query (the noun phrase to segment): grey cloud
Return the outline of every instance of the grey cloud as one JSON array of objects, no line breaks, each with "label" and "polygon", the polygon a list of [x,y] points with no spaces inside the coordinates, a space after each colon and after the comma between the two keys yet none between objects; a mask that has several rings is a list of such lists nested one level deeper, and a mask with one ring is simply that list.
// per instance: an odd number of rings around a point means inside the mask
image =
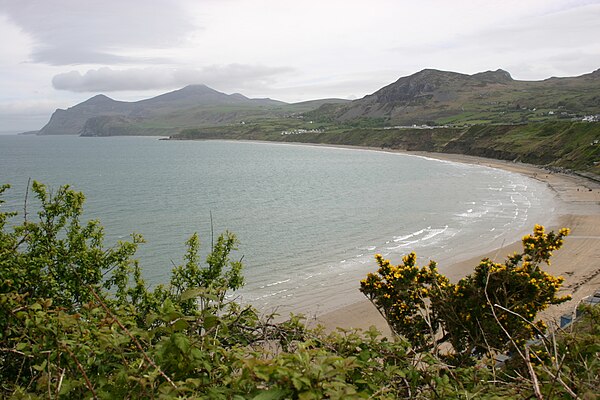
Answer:
[{"label": "grey cloud", "polygon": [[191,84],[206,84],[221,90],[238,90],[252,88],[260,88],[275,83],[276,76],[293,71],[287,67],[270,67],[235,64],[223,66],[211,66],[200,69],[135,68],[120,70],[115,70],[106,67],[88,71],[83,74],[77,71],[72,71],[54,76],[52,83],[55,89],[76,92],[103,92],[166,89],[180,87]]},{"label": "grey cloud", "polygon": [[129,63],[139,61],[137,58],[117,55],[103,52],[84,49],[72,49],[57,47],[39,47],[32,55],[32,61],[56,66],[84,64],[116,64]]},{"label": "grey cloud", "polygon": [[65,0],[45,1],[23,0],[16,1],[0,0],[0,13],[4,14],[35,41],[31,61],[56,65],[106,63],[123,63],[135,60],[149,61],[135,57],[122,56],[128,49],[151,48],[159,49],[176,46],[183,42],[187,34],[198,29],[191,22],[185,11],[178,1],[156,0],[150,2],[142,0],[131,0],[119,2]]}]

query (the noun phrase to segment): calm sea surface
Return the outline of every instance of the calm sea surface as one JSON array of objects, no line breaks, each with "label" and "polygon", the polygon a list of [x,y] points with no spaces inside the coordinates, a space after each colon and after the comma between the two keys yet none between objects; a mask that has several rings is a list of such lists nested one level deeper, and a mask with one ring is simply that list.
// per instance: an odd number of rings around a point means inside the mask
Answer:
[{"label": "calm sea surface", "polygon": [[440,268],[469,255],[497,247],[530,231],[534,223],[545,223],[554,206],[553,195],[544,184],[518,175],[485,167],[438,161],[419,157],[373,151],[265,143],[210,141],[160,141],[155,138],[138,137],[85,138],[73,137],[0,136],[0,183],[10,183],[12,188],[5,197],[5,209],[22,210],[25,188],[29,177],[55,188],[66,183],[86,194],[86,219],[100,219],[106,229],[108,246],[127,238],[131,232],[142,233],[147,242],[137,253],[149,284],[167,283],[173,263],[180,264],[185,250],[184,242],[194,232],[199,232],[205,251],[210,245],[210,216],[212,212],[215,233],[230,229],[241,241],[236,257],[243,256],[247,285],[240,293],[244,300],[266,309],[277,307],[283,314],[288,311],[321,312],[359,300],[358,281],[376,268],[373,255],[380,252],[397,264],[403,255],[413,250],[426,262],[429,257],[440,262]]}]

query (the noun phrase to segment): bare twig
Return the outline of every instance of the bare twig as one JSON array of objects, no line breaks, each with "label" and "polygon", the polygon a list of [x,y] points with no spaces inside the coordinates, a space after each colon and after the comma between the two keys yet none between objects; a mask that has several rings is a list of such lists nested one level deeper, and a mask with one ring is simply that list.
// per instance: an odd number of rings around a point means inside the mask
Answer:
[{"label": "bare twig", "polygon": [[20,380],[24,369],[26,358],[23,358],[21,362],[21,363],[17,377],[15,380],[15,382],[19,382]]},{"label": "bare twig", "polygon": [[555,380],[560,383],[570,396],[571,396],[575,399],[579,399],[579,398],[575,392],[561,379],[558,373],[555,375],[543,364],[542,363],[542,367],[546,373],[547,373]]},{"label": "bare twig", "polygon": [[420,313],[426,323],[430,333],[431,337],[432,355],[438,356],[439,351],[439,344],[435,338],[436,336],[436,332],[433,327],[431,319],[430,306],[427,305],[424,298],[419,294],[419,298],[423,301],[423,311]]},{"label": "bare twig", "polygon": [[214,249],[214,231],[213,220],[212,211],[209,211],[210,218],[211,232],[211,251],[215,250]]},{"label": "bare twig", "polygon": [[506,239],[503,239],[501,246],[499,247],[495,254],[493,259],[491,260],[495,261],[497,258],[499,253],[504,247]]},{"label": "bare twig", "polygon": [[51,379],[50,364],[51,366],[50,359],[50,353],[47,353],[46,367],[47,369],[48,374],[47,385],[48,397],[49,399],[52,397],[51,392]]},{"label": "bare twig", "polygon": [[493,350],[489,343],[486,336],[485,331],[481,325],[480,321],[481,320],[477,319],[477,323],[481,331],[482,336],[485,343],[488,351],[488,355],[491,355]]},{"label": "bare twig", "polygon": [[555,368],[559,369],[558,355],[558,351],[557,347],[556,336],[554,330],[552,330],[551,333],[553,347],[554,353]]},{"label": "bare twig", "polygon": [[500,321],[494,309],[494,305],[489,297],[488,290],[488,286],[490,275],[489,271],[486,280],[486,284],[484,290],[485,296],[494,318],[502,330],[514,347],[521,357],[521,358],[525,359],[524,355],[521,351],[519,347],[513,339],[509,332],[506,329]]},{"label": "bare twig", "polygon": [[501,309],[518,317],[530,325],[537,331],[539,335],[545,339],[544,332],[543,332],[533,323],[525,318],[521,315],[515,312],[500,305],[495,303],[493,306]]},{"label": "bare twig", "polygon": [[58,380],[58,382],[56,390],[56,397],[58,400],[60,391],[62,384],[64,377],[66,369],[63,368],[61,371],[62,371]]},{"label": "bare twig", "polygon": [[[512,343],[519,354],[526,364],[531,377],[536,398],[541,399],[543,398],[539,388],[538,380],[530,360],[529,353],[529,349],[526,345],[524,348],[525,354],[522,353],[510,335],[506,330],[497,317],[494,308],[497,307],[519,317],[536,328],[539,332],[538,328],[519,314],[505,308],[497,304],[493,304],[491,308],[494,318]],[[555,376],[542,362],[542,368],[554,379],[562,385],[565,389],[573,398],[578,399],[578,397],[559,376],[557,372]],[[487,291],[487,281],[486,284],[486,288],[485,292],[487,300],[491,304]],[[488,274],[488,282],[489,280],[489,272]]]},{"label": "bare twig", "polygon": [[513,346],[527,365],[529,373],[531,377],[534,391],[537,399],[541,400],[543,398],[540,391],[538,382],[537,377],[531,363],[529,356],[529,350],[526,345],[524,349],[526,354],[523,354],[514,340],[510,334],[502,324],[497,316],[495,311],[494,306],[491,301],[487,290],[490,276],[490,274],[488,271],[484,292],[494,318],[509,340],[513,345]]},{"label": "bare twig", "polygon": [[[81,373],[85,381],[88,388],[92,393],[94,399],[98,399],[97,395],[83,367],[76,356],[75,355],[67,346],[63,344],[61,347],[63,347],[73,360],[76,364],[78,369]],[[61,384],[62,382],[62,377],[61,379]]]},{"label": "bare twig", "polygon": [[28,212],[27,214],[28,195],[30,185],[31,177],[29,177],[28,180],[26,189],[25,193],[24,206],[23,205],[24,213],[23,211],[24,219],[25,223],[27,223],[27,218]]},{"label": "bare twig", "polygon": [[22,352],[15,349],[9,348],[0,348],[0,352],[9,352],[14,353],[20,355],[24,357],[30,358],[34,358],[34,356],[30,355],[28,355]]},{"label": "bare twig", "polygon": [[532,364],[530,360],[529,348],[526,345],[524,349],[525,353],[525,357],[526,356],[524,360],[527,366],[529,372],[532,379],[532,383],[535,395],[538,400],[542,400],[543,398],[539,387],[539,383]]},{"label": "bare twig", "polygon": [[393,327],[384,311],[378,307],[376,303],[369,296],[368,298],[369,300],[374,306],[380,314],[385,320],[393,336],[394,340],[398,340],[399,336],[399,335],[395,330]]},{"label": "bare twig", "polygon": [[412,398],[412,394],[410,388],[410,386],[407,380],[405,379],[407,378],[402,378],[406,386],[408,396],[406,397],[408,398]]}]

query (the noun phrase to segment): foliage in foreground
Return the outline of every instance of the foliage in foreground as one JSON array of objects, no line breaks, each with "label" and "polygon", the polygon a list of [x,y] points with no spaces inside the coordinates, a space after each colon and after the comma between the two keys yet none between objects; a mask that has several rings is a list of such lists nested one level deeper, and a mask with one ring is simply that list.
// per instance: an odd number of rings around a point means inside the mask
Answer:
[{"label": "foliage in foreground", "polygon": [[417,348],[432,349],[446,340],[452,345],[453,355],[459,360],[470,361],[472,355],[480,356],[496,352],[501,352],[518,347],[537,335],[543,334],[547,328],[543,321],[535,322],[536,314],[552,304],[558,304],[568,300],[570,296],[556,297],[564,278],[551,276],[541,268],[543,263],[549,264],[552,251],[560,249],[569,230],[561,229],[559,233],[546,233],[542,226],[536,224],[533,234],[523,237],[523,252],[511,255],[502,265],[489,259],[482,260],[473,273],[462,279],[456,284],[451,284],[448,279],[437,271],[435,262],[431,261],[427,267],[416,266],[416,254],[412,253],[404,257],[402,265],[394,266],[377,254],[378,273],[370,273],[361,283],[361,290],[386,318],[393,332],[406,338]]},{"label": "foliage in foreground", "polygon": [[[132,258],[141,237],[134,234],[132,241],[119,243],[113,248],[104,248],[102,229],[98,222],[80,223],[84,196],[64,186],[52,194],[42,185],[34,183],[33,192],[41,206],[35,222],[26,214],[22,223],[17,225],[14,213],[0,212],[0,398],[192,398],[223,399],[420,398],[525,398],[535,393],[532,379],[524,380],[511,377],[527,374],[528,365],[532,366],[539,391],[549,397],[561,397],[573,393],[591,398],[598,375],[598,310],[587,310],[591,317],[584,319],[585,328],[557,338],[554,345],[531,349],[538,357],[533,364],[516,362],[506,374],[481,360],[477,366],[451,367],[432,352],[403,340],[387,340],[374,330],[365,332],[341,331],[329,334],[309,329],[296,317],[279,324],[258,317],[254,309],[227,302],[225,293],[242,285],[241,264],[229,259],[237,241],[228,233],[221,236],[203,266],[198,257],[198,238],[194,235],[189,241],[185,264],[174,268],[170,284],[149,290],[143,282],[138,264]],[[432,273],[422,279],[432,281]],[[410,307],[420,307],[418,300]]]}]

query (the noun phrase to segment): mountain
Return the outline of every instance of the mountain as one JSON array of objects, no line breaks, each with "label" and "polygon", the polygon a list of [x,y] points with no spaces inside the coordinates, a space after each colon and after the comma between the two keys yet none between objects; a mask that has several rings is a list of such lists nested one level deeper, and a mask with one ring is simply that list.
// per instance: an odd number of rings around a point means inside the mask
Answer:
[{"label": "mountain", "polygon": [[148,99],[135,102],[126,102],[116,101],[104,95],[98,95],[65,110],[59,109],[54,112],[49,121],[37,134],[44,135],[76,135],[80,134],[89,136],[123,134],[163,134],[186,127],[193,127],[236,122],[246,116],[257,114],[264,114],[264,110],[287,105],[286,103],[270,99],[251,99],[239,94],[227,95],[203,85],[191,85],[183,88]]},{"label": "mountain", "polygon": [[131,111],[133,108],[131,103],[116,101],[104,95],[97,95],[89,99],[66,110],[58,109],[52,114],[50,121],[37,133],[40,135],[49,135],[78,134],[85,123],[89,118],[99,115],[122,115]]},{"label": "mountain", "polygon": [[384,104],[391,103],[400,104],[421,103],[425,100],[444,102],[457,98],[460,92],[467,90],[472,92],[479,87],[485,87],[497,84],[502,85],[512,82],[512,78],[508,72],[501,70],[484,72],[472,75],[468,75],[452,72],[441,71],[430,69],[425,69],[413,75],[402,78],[370,95],[365,98],[370,104]]},{"label": "mountain", "polygon": [[268,99],[250,99],[238,93],[228,95],[213,89],[205,85],[190,85],[181,89],[160,95],[150,99],[142,100],[136,103],[136,113],[142,114],[145,112],[155,112],[174,111],[180,109],[190,108],[203,106],[246,105],[268,106],[285,104],[284,102]]},{"label": "mountain", "polygon": [[472,75],[432,69],[426,69],[412,75],[404,77],[358,100],[324,99],[290,104],[270,99],[252,99],[238,93],[225,94],[204,85],[192,85],[151,98],[135,102],[116,101],[104,95],[95,96],[66,110],[56,110],[48,123],[37,133],[43,135],[67,134],[89,136],[132,135],[175,135],[187,129],[219,128],[214,132],[249,123],[253,128],[233,129],[237,131],[251,131],[257,134],[266,126],[274,133],[297,129],[313,129],[314,125],[302,125],[301,120],[314,122],[327,129],[337,126],[374,127],[413,125],[442,125],[513,124],[572,118],[600,114],[600,70],[577,77],[554,77],[541,81],[521,81],[513,79],[510,73],[501,69],[477,73]]},{"label": "mountain", "polygon": [[432,69],[426,69],[412,75],[403,77],[371,94],[347,104],[339,105],[326,104],[306,115],[316,120],[342,123],[364,119],[378,120],[382,125],[394,125],[466,123],[514,123],[531,121],[550,115],[575,115],[596,114],[600,112],[600,70],[579,77],[559,78],[552,78],[542,81],[515,81],[508,72],[500,69],[478,73],[471,75]]}]

